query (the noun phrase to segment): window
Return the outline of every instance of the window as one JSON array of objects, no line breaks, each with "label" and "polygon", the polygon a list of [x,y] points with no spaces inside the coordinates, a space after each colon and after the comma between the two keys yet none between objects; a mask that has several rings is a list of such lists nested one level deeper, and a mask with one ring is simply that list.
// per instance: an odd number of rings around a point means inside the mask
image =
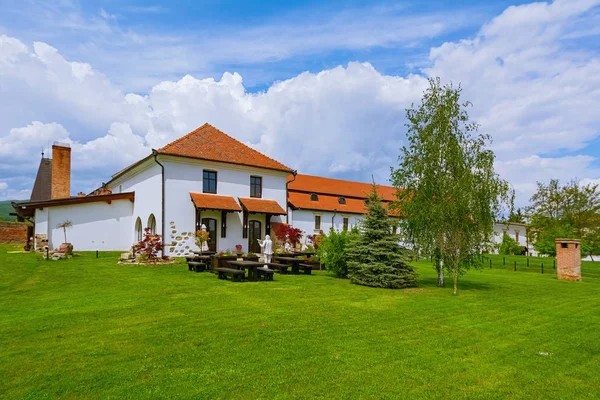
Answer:
[{"label": "window", "polygon": [[515,231],[515,239],[518,244],[519,242],[519,231]]},{"label": "window", "polygon": [[135,228],[135,238],[137,242],[140,242],[142,240],[143,236],[142,223],[140,217],[138,217],[136,221]]},{"label": "window", "polygon": [[255,176],[251,176],[250,179],[250,197],[259,198],[263,197],[262,196],[262,177]]},{"label": "window", "polygon": [[346,200],[345,197],[339,197],[338,199],[338,203],[342,205],[345,205],[346,204]]},{"label": "window", "polygon": [[314,218],[314,229],[317,230],[321,230],[321,216],[319,215],[315,215]]},{"label": "window", "polygon": [[348,230],[349,226],[349,219],[348,217],[344,217],[343,220],[343,230],[346,231]]},{"label": "window", "polygon": [[561,243],[561,248],[568,248],[568,243]]},{"label": "window", "polygon": [[217,172],[204,170],[203,173],[203,193],[209,193],[216,194],[217,192]]},{"label": "window", "polygon": [[313,201],[318,201],[318,195],[314,193],[311,193],[310,196],[310,200]]},{"label": "window", "polygon": [[148,221],[148,225],[147,225],[150,229],[150,233],[152,234],[156,234],[156,220],[154,215],[152,213],[149,217]]}]

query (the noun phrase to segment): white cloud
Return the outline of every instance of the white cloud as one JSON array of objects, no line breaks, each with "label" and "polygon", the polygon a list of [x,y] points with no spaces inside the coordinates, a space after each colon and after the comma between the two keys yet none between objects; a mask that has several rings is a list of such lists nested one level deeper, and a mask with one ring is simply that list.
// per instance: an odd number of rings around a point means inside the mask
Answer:
[{"label": "white cloud", "polygon": [[[372,173],[383,184],[389,175],[389,166],[395,165],[405,132],[404,109],[418,102],[427,82],[422,75],[395,76],[383,75],[367,63],[354,63],[316,73],[305,73],[274,84],[264,92],[253,94],[246,92],[241,74],[225,72],[219,80],[189,76],[156,84],[147,95],[127,94],[89,64],[70,61],[48,44],[37,42],[31,48],[15,38],[0,35],[0,83],[8,99],[0,109],[0,175],[2,181],[26,164],[29,176],[35,173],[41,147],[54,140],[69,141],[73,148],[74,182],[86,182],[86,186],[73,189],[88,191],[125,165],[206,122],[210,123],[303,173],[333,175],[344,178],[369,180]],[[545,181],[554,177],[566,180],[576,176],[584,180],[600,179],[596,157],[580,154],[600,132],[600,116],[595,105],[600,104],[600,61],[598,49],[581,47],[576,51],[568,36],[591,25],[587,12],[597,1],[557,1],[551,4],[538,3],[510,8],[484,26],[475,37],[434,48],[430,53],[430,65],[423,74],[463,83],[465,99],[473,101],[472,117],[481,124],[481,131],[492,134],[498,159],[496,169],[518,189],[521,204],[529,198],[537,180]]]},{"label": "white cloud", "polygon": [[8,184],[5,182],[0,182],[0,190],[4,190],[8,188]]}]

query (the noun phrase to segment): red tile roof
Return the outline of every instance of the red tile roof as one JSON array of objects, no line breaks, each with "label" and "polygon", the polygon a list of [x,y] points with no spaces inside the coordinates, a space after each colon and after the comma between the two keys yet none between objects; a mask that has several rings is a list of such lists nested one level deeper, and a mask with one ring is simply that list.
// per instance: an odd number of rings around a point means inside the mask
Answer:
[{"label": "red tile roof", "polygon": [[[365,206],[364,199],[348,198],[345,199],[345,204],[339,204],[339,196],[326,195],[322,194],[318,194],[318,201],[312,201],[310,193],[297,192],[289,191],[288,196],[288,201],[293,208],[298,209],[305,209],[321,211],[334,211],[338,213],[366,214],[367,210]],[[390,212],[389,216],[396,216],[398,212]],[[389,205],[389,202],[384,201],[384,206]]]},{"label": "red tile roof", "polygon": [[276,170],[287,172],[293,172],[290,168],[263,154],[255,150],[217,129],[209,124],[205,124],[195,130],[159,149],[157,153],[230,163]]},{"label": "red tile roof", "polygon": [[[352,197],[361,199],[365,199],[372,188],[372,184],[321,177],[297,174],[295,181],[293,176],[288,177],[289,184],[288,189],[292,191],[309,193],[326,194],[337,196]],[[378,194],[385,201],[391,201],[396,200],[396,188],[389,186],[378,185]]]},{"label": "red tile roof", "polygon": [[283,215],[287,214],[285,210],[274,200],[270,200],[254,198],[239,198],[240,204],[248,211],[252,213],[263,213],[268,214]]},{"label": "red tile roof", "polygon": [[241,208],[232,196],[223,196],[211,194],[207,194],[197,193],[190,192],[191,199],[197,208],[202,209],[218,210],[231,211],[235,211],[239,212],[243,210]]}]

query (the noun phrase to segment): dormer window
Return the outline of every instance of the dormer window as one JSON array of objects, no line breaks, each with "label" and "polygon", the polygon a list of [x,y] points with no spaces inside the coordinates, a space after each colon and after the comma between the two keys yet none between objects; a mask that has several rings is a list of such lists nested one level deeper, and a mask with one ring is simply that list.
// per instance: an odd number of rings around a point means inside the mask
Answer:
[{"label": "dormer window", "polygon": [[345,205],[346,204],[346,200],[345,197],[339,197],[338,199],[338,203],[342,205]]},{"label": "dormer window", "polygon": [[310,200],[312,201],[316,201],[314,202],[318,201],[318,195],[314,193],[311,193],[310,196]]}]

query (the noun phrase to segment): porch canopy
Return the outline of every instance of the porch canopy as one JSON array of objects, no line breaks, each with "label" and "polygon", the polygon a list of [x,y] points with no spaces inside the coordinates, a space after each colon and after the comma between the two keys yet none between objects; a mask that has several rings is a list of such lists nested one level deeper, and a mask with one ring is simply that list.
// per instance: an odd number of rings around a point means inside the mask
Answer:
[{"label": "porch canopy", "polygon": [[255,198],[238,198],[239,201],[243,209],[243,237],[248,238],[248,214],[265,214],[265,230],[266,234],[269,234],[271,225],[271,217],[274,215],[286,215],[287,213],[275,200],[271,200]]},{"label": "porch canopy", "polygon": [[227,234],[227,213],[232,212],[240,212],[243,210],[233,197],[229,196],[225,196],[190,192],[191,199],[196,209],[196,230],[201,229],[202,221],[201,210],[214,210],[221,211],[221,237],[225,238]]},{"label": "porch canopy", "polygon": [[191,199],[197,209],[202,210],[215,210],[233,212],[241,212],[242,210],[238,204],[233,197],[229,196],[225,196],[190,192]]}]

